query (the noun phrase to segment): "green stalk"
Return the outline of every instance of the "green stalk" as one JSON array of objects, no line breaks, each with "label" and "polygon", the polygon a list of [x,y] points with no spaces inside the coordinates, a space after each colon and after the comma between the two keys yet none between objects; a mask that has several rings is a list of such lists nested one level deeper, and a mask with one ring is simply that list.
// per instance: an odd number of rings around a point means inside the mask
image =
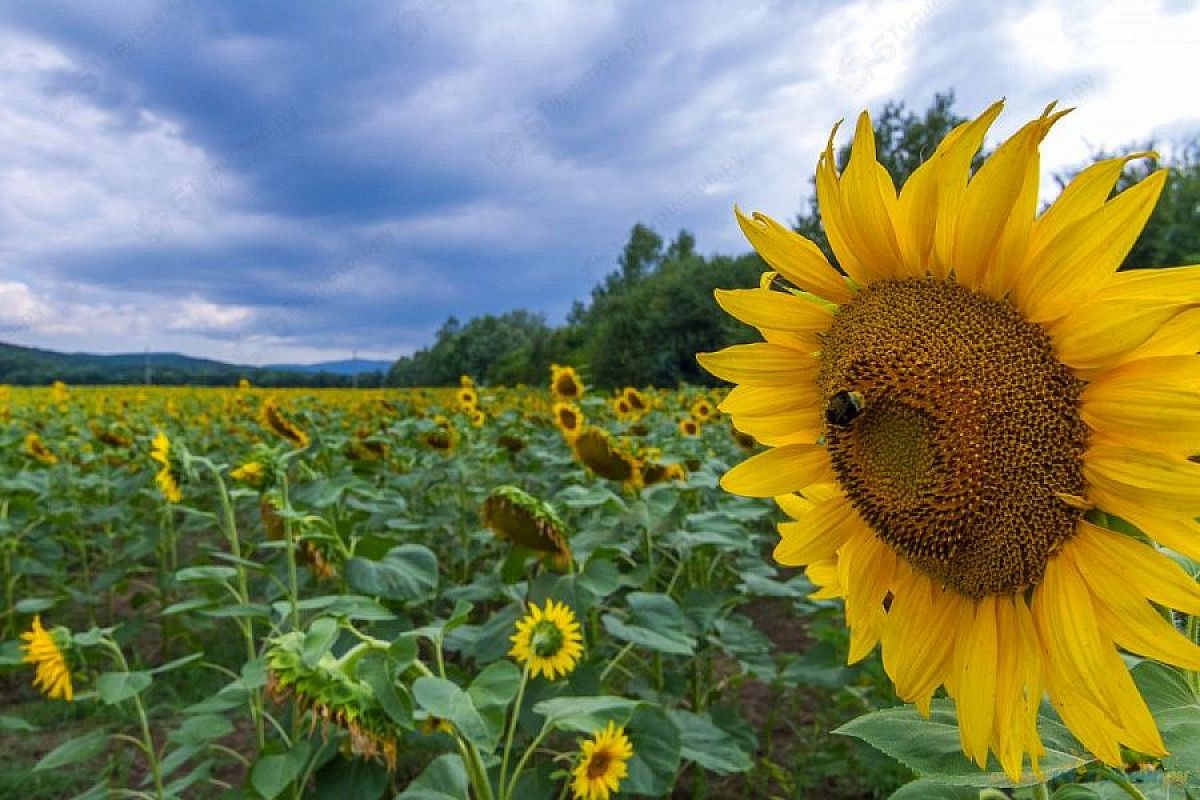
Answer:
[{"label": "green stalk", "polygon": [[[148,721],[148,716],[139,694],[134,694],[131,698],[136,711],[140,726],[142,738],[141,748],[145,753],[155,787],[156,795],[160,800],[164,800],[165,794],[160,767]],[[102,640],[114,656],[115,660],[122,672],[129,673],[129,666],[119,646],[111,639],[106,637]]]},{"label": "green stalk", "polygon": [[1111,768],[1099,762],[1098,767],[1102,775],[1110,780],[1123,790],[1128,796],[1134,800],[1146,800],[1145,796],[1135,785],[1131,783],[1123,772]]},{"label": "green stalk", "polygon": [[504,748],[499,776],[499,784],[502,794],[502,798],[507,798],[508,794],[504,794],[512,744],[519,718],[524,695],[530,674],[530,660],[526,660],[512,711]]}]

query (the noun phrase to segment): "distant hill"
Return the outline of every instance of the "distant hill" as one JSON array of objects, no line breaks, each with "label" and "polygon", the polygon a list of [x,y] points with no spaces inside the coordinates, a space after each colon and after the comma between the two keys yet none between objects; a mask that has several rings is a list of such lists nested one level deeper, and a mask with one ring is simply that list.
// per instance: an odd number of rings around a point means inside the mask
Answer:
[{"label": "distant hill", "polygon": [[393,362],[383,360],[351,359],[345,360],[322,362],[311,364],[271,364],[264,367],[266,369],[296,372],[327,372],[340,375],[353,375],[374,372],[386,373],[390,368]]},{"label": "distant hill", "polygon": [[[147,365],[149,382],[156,385],[235,385],[243,377],[256,385],[268,387],[304,386],[321,387],[350,386],[353,382],[352,375],[359,374],[358,386],[374,385],[374,381],[367,380],[375,370],[384,375],[391,363],[361,360],[334,362],[324,365],[297,365],[289,367],[252,367],[170,353],[155,353],[102,355],[82,353],[67,353],[0,343],[0,383],[19,385],[44,385],[56,380],[72,384],[144,384],[147,380]],[[371,366],[357,372],[336,371],[336,367],[350,364]]]}]

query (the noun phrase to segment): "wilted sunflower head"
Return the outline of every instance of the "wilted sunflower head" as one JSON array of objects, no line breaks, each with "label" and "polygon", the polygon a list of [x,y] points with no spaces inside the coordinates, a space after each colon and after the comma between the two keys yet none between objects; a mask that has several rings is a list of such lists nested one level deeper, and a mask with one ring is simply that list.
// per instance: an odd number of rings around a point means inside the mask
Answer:
[{"label": "wilted sunflower head", "polygon": [[845,596],[853,660],[882,643],[883,662],[901,697],[926,710],[940,685],[955,699],[964,752],[983,767],[991,750],[1014,781],[1044,752],[1034,722],[1044,690],[1072,732],[1103,761],[1120,765],[1120,745],[1161,755],[1163,742],[1115,647],[1194,669],[1200,666],[1200,651],[1152,609],[1149,600],[1193,613],[1200,610],[1199,586],[1153,547],[1093,524],[1088,509],[1124,517],[1153,539],[1192,558],[1200,558],[1200,466],[1188,460],[1200,447],[1200,267],[1116,273],[1151,211],[1167,175],[1163,169],[1111,197],[1126,162],[1145,153],[1102,161],[1083,171],[1038,215],[1038,144],[1060,116],[1052,106],[1008,139],[973,173],[972,161],[1002,104],[952,130],[898,191],[876,158],[874,130],[866,113],[860,117],[846,168],[839,174],[832,137],[817,165],[816,194],[837,270],[814,244],[763,215],[736,215],[747,236],[771,269],[758,289],[716,292],[721,307],[760,330],[766,340],[699,357],[710,372],[737,385],[720,405],[739,428],[769,448],[725,474],[723,487],[747,496],[778,496],[797,521],[783,524],[775,558],[787,565],[807,565],[823,596]]},{"label": "wilted sunflower head", "polygon": [[308,434],[302,429],[296,425],[281,411],[273,398],[268,398],[263,404],[260,410],[259,419],[261,425],[290,442],[298,449],[307,448],[310,442]]},{"label": "wilted sunflower head", "polygon": [[453,451],[458,443],[459,435],[453,423],[446,416],[438,415],[432,419],[433,428],[421,434],[421,440],[428,448],[447,454]]},{"label": "wilted sunflower head", "polygon": [[628,486],[635,488],[641,486],[640,463],[638,459],[618,448],[608,433],[602,429],[590,425],[574,440],[573,447],[577,458],[593,473],[609,480],[619,481]]},{"label": "wilted sunflower head", "polygon": [[299,714],[310,713],[310,726],[332,726],[346,732],[351,752],[355,755],[382,760],[390,770],[395,770],[397,753],[395,726],[377,699],[371,685],[357,676],[358,657],[365,644],[360,645],[338,658],[327,652],[314,663],[305,654],[305,634],[301,631],[293,631],[270,638],[265,656],[268,668],[268,692],[278,702],[293,702]]},{"label": "wilted sunflower head", "polygon": [[567,533],[566,525],[550,505],[514,486],[502,484],[491,491],[482,506],[481,515],[483,522],[498,537],[548,557],[559,569],[565,569],[571,559],[571,553],[566,541]]},{"label": "wilted sunflower head", "polygon": [[58,463],[58,458],[50,448],[46,445],[37,432],[30,432],[25,435],[23,442],[23,449],[26,454],[41,463],[48,465],[53,465]]}]

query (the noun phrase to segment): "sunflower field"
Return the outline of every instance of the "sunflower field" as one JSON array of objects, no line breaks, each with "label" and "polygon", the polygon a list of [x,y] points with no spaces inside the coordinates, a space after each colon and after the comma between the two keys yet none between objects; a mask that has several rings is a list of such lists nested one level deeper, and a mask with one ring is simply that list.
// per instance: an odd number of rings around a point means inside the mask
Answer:
[{"label": "sunflower field", "polygon": [[1200,267],[1117,273],[1166,181],[1162,170],[1109,197],[1131,155],[1087,168],[1038,216],[1037,146],[1063,113],[1050,106],[971,170],[1000,102],[954,129],[898,191],[876,158],[872,121],[863,113],[841,172],[831,143],[818,164],[816,191],[837,270],[817,245],[760,213],[736,218],[768,268],[759,287],[717,291],[717,304],[764,336],[698,358],[733,389],[589,389],[586,370],[554,364],[544,388],[461,385],[440,389],[288,391],[254,389],[3,388],[3,625],[0,795],[27,798],[339,798],[415,800],[607,800],[612,797],[1181,800],[1200,797],[1200,392]]},{"label": "sunflower field", "polygon": [[717,414],[720,392],[625,391],[610,397],[589,393],[573,370],[555,372],[556,393],[543,389],[345,390],[10,388],[6,394],[3,568],[5,698],[0,733],[10,763],[0,770],[0,796],[500,798],[604,797],[606,785],[631,796],[885,795],[909,774],[855,739],[828,736],[835,726],[891,700],[877,663],[844,667],[846,640],[834,602],[806,599],[814,587],[801,575],[769,565],[776,513],[771,505],[721,492],[718,478],[755,444]]}]

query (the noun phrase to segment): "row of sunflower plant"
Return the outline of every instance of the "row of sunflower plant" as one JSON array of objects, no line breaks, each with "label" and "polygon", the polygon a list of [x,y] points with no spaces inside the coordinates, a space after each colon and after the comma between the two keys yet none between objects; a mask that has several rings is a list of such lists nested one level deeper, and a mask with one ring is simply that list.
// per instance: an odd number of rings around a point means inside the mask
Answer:
[{"label": "row of sunflower plant", "polygon": [[[719,492],[718,477],[750,442],[715,412],[720,394],[626,389],[609,397],[588,393],[574,369],[556,368],[550,390],[478,388],[466,377],[458,390],[270,393],[247,386],[237,390],[91,389],[10,390],[6,412],[10,469],[4,505],[5,664],[17,671],[33,665],[35,686],[61,705],[64,742],[35,758],[25,786],[44,786],[45,796],[248,797],[340,796],[352,786],[356,797],[604,798],[617,793],[660,797],[684,785],[700,796],[720,796],[727,786],[802,786],[842,779],[772,762],[737,703],[741,685],[823,684],[854,708],[865,707],[843,685],[833,621],[819,656],[777,651],[745,610],[754,601],[814,610],[804,576],[783,574],[760,557],[773,541],[770,507]],[[4,729],[35,739],[50,711],[3,715]],[[867,676],[852,690],[875,696]],[[89,784],[55,794],[85,774]]]}]

